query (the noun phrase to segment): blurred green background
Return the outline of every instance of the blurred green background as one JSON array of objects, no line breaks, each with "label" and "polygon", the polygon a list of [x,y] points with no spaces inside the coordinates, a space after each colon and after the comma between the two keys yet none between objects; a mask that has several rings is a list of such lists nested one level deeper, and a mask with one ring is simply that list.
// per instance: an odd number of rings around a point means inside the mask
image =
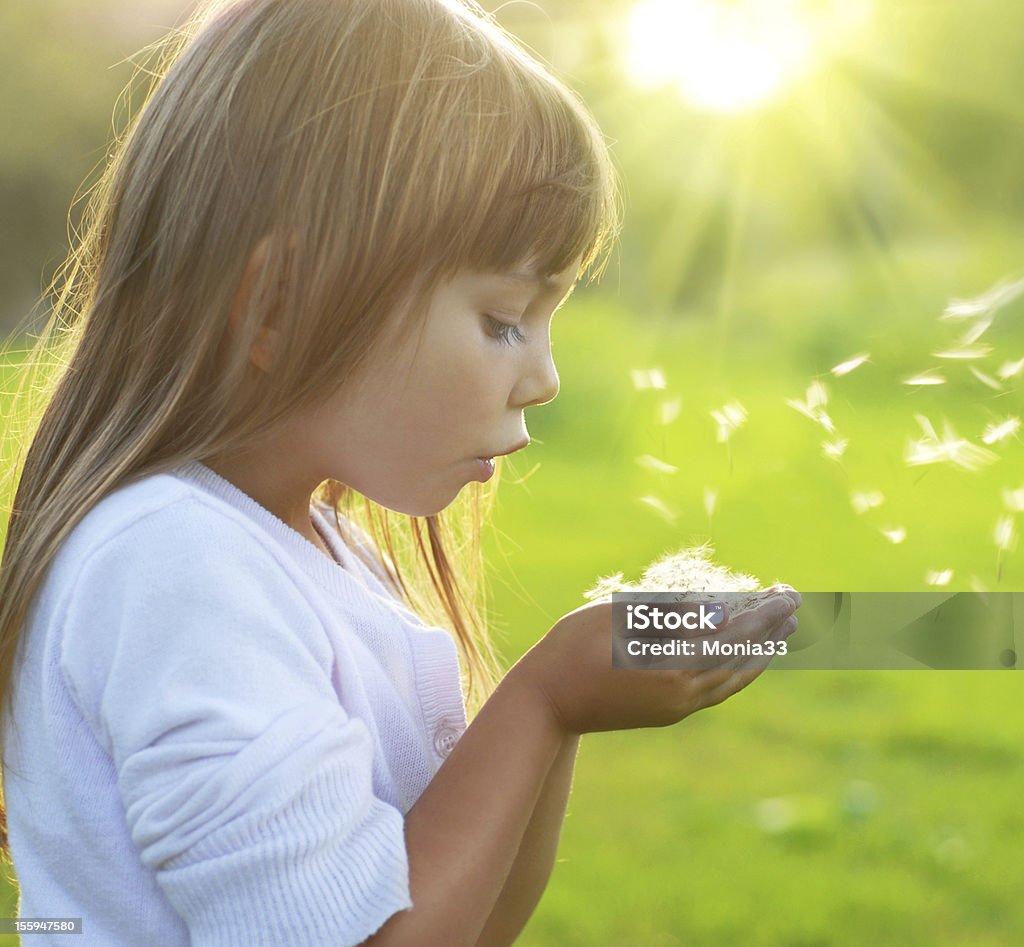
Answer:
[{"label": "blurred green background", "polygon": [[[552,335],[563,387],[558,400],[529,416],[533,447],[505,467],[490,552],[495,634],[511,663],[601,576],[622,570],[630,580],[662,552],[710,540],[724,564],[809,591],[963,589],[1022,590],[1024,571],[1016,542],[1024,490],[1024,454],[1015,421],[1021,414],[1024,307],[1011,283],[1024,275],[1024,112],[1023,7],[1009,0],[868,2],[864,0],[623,2],[542,0],[502,5],[497,16],[577,89],[604,127],[625,182],[626,228],[602,283],[580,288],[555,319]],[[1024,835],[1021,677],[1005,672],[769,672],[738,697],[669,729],[589,736],[583,742],[558,869],[521,942],[526,945],[1009,945],[1024,941],[1020,856]],[[112,123],[122,128],[131,55],[182,19],[190,5],[179,0],[35,0],[0,6],[0,332],[15,331],[65,253],[82,205],[72,203],[104,157]],[[907,453],[926,436],[920,417],[934,426],[933,463],[910,466]],[[741,405],[724,441],[712,412]],[[906,384],[922,374],[943,384]]]}]

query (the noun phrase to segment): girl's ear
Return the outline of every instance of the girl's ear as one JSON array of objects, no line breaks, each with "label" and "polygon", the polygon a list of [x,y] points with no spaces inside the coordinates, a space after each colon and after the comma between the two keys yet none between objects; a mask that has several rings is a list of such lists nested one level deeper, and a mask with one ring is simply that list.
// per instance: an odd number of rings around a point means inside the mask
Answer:
[{"label": "girl's ear", "polygon": [[[246,269],[235,295],[229,315],[229,327],[232,334],[238,336],[243,326],[252,295],[268,257],[273,235],[267,235],[261,239],[250,256]],[[271,307],[267,319],[259,328],[249,352],[249,361],[253,366],[266,373],[272,372],[279,344],[279,330],[274,326],[278,308],[276,304]],[[289,257],[296,242],[293,236],[289,243]],[[282,288],[288,277],[287,266],[282,281]]]}]

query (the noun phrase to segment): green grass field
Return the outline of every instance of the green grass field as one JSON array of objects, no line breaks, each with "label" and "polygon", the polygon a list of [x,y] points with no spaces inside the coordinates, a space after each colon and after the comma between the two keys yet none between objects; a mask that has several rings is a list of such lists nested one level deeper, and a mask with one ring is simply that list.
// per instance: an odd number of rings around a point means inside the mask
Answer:
[{"label": "green grass field", "polygon": [[[1005,554],[999,581],[993,527],[1003,511],[1002,491],[1024,487],[1022,444],[1013,438],[993,446],[1000,459],[979,473],[944,465],[910,468],[902,460],[906,442],[921,435],[913,415],[949,421],[975,443],[987,422],[1022,413],[1020,393],[1009,384],[999,394],[976,382],[962,364],[945,365],[950,383],[933,389],[903,386],[900,379],[936,363],[929,355],[948,340],[949,328],[934,319],[963,270],[946,266],[948,285],[903,295],[882,312],[869,285],[829,283],[814,269],[786,283],[766,283],[748,297],[742,332],[699,313],[638,318],[592,298],[572,300],[553,328],[563,392],[554,404],[530,412],[531,448],[506,468],[490,546],[495,634],[510,663],[550,627],[598,576],[622,570],[631,578],[663,551],[711,539],[719,560],[768,580],[784,579],[802,590],[924,590],[927,570],[953,569],[952,587],[967,589],[972,577],[990,589],[1024,589],[1021,552]],[[674,945],[1009,945],[1024,941],[1019,861],[1024,832],[1021,676],[1005,672],[882,672],[770,671],[741,694],[672,728],[585,736],[556,875],[520,942],[531,947],[670,947]],[[784,402],[802,395],[815,376],[829,385],[831,416],[848,446],[840,464],[821,455],[822,430]],[[984,371],[1024,354],[1020,319],[991,329],[996,350]],[[727,445],[717,443],[710,410],[737,399],[749,415]],[[661,367],[666,389],[637,391],[629,370]],[[885,497],[879,508],[857,515],[849,499],[854,490],[879,490]],[[860,351],[871,351],[873,360],[840,379],[827,369]],[[668,397],[681,397],[680,416],[668,426],[657,421],[658,405]],[[646,453],[678,468],[677,473],[653,473],[634,462]],[[639,500],[654,495],[676,515],[671,523]],[[894,546],[879,531],[904,526],[906,541]],[[717,492],[713,516],[705,511],[705,489]],[[810,303],[827,298],[810,319]]]}]

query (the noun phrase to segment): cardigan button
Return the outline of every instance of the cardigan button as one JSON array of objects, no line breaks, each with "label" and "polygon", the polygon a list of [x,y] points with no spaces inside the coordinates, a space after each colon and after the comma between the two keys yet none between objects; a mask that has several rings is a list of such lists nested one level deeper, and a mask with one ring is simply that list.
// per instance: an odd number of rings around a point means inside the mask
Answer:
[{"label": "cardigan button", "polygon": [[434,748],[438,755],[443,759],[448,757],[452,751],[460,736],[460,732],[449,720],[445,719],[441,723],[435,733],[434,738]]}]

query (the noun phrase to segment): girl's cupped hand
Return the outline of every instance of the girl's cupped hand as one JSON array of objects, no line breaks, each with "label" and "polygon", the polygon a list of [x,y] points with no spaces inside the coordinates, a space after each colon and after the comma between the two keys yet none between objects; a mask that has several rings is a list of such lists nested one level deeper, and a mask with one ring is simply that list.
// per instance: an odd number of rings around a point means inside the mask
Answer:
[{"label": "girl's cupped hand", "polygon": [[[612,667],[613,618],[611,601],[603,600],[584,605],[560,618],[547,633],[508,673],[520,685],[531,689],[549,705],[555,724],[568,734],[668,726],[701,709],[719,704],[752,682],[767,666],[772,656],[739,654],[720,658],[714,666],[661,668],[654,661],[642,669],[625,669]],[[713,633],[725,645],[777,641],[792,634],[798,625],[794,613],[801,600],[799,593],[784,585],[760,601],[756,606],[733,616],[725,607],[725,619]]]}]

